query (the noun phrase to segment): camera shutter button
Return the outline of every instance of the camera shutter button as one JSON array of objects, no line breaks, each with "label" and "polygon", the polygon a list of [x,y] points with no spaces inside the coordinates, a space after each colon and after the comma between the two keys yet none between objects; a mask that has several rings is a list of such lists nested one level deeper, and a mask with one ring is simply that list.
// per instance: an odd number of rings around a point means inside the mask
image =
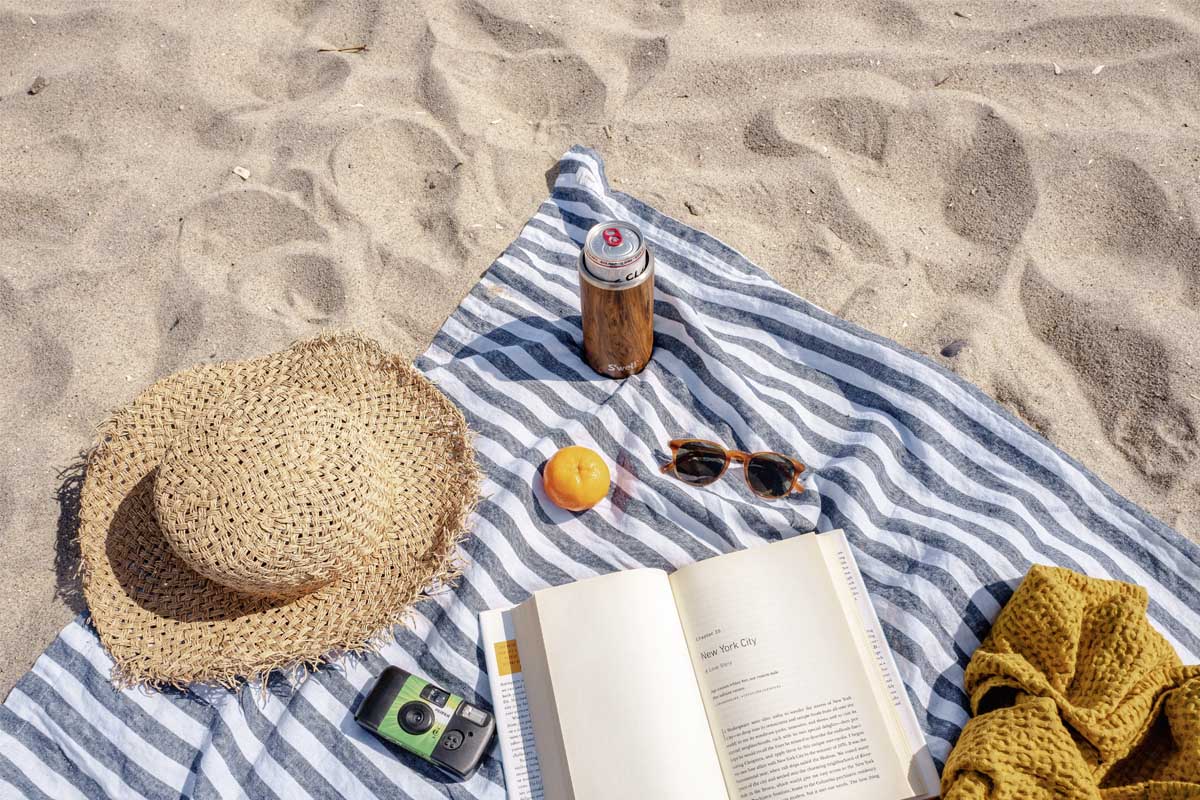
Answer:
[{"label": "camera shutter button", "polygon": [[463,744],[464,738],[462,732],[455,730],[451,730],[446,733],[441,742],[445,749],[450,750],[456,750]]}]

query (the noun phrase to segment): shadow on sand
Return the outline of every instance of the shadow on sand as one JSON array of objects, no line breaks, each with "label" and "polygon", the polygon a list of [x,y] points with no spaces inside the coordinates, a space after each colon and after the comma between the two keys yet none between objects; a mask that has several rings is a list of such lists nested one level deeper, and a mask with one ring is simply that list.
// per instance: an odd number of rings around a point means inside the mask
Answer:
[{"label": "shadow on sand", "polygon": [[86,603],[83,595],[80,571],[80,551],[78,543],[80,500],[86,472],[87,453],[82,451],[69,465],[58,473],[60,484],[55,493],[55,498],[59,506],[54,562],[56,579],[55,597],[77,614],[86,611]]}]

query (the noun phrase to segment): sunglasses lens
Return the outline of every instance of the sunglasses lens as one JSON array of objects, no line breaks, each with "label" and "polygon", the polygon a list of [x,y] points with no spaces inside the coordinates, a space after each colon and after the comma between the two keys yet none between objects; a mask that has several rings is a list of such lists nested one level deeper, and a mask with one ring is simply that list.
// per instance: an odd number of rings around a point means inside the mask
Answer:
[{"label": "sunglasses lens", "polygon": [[688,442],[679,447],[675,455],[675,471],[678,477],[685,482],[694,485],[707,485],[719,478],[726,466],[726,457],[724,449],[714,444],[701,442]]},{"label": "sunglasses lens", "polygon": [[796,474],[795,466],[787,459],[781,456],[772,454],[760,454],[752,457],[746,465],[746,473],[749,484],[753,491],[761,496],[775,498],[784,496],[790,491]]}]

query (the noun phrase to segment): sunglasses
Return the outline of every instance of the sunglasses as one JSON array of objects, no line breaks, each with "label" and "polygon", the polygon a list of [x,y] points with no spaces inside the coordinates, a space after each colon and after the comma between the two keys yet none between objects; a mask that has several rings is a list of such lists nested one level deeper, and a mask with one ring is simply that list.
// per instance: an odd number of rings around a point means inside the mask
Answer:
[{"label": "sunglasses", "polygon": [[766,499],[778,499],[794,491],[802,491],[800,477],[806,468],[801,462],[778,453],[768,451],[752,453],[727,449],[715,442],[698,439],[677,439],[670,442],[672,461],[661,468],[662,473],[672,470],[679,479],[693,486],[707,486],[723,475],[733,460],[743,464],[746,482],[751,491]]}]

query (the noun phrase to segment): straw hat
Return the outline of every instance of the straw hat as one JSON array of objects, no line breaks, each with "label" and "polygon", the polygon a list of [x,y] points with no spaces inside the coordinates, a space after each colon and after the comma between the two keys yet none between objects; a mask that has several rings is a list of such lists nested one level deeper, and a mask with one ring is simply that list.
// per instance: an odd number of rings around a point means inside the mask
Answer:
[{"label": "straw hat", "polygon": [[316,667],[330,650],[363,650],[381,630],[398,622],[424,589],[454,577],[453,553],[477,494],[478,475],[463,414],[407,363],[358,335],[335,335],[298,342],[285,351],[254,360],[196,367],[158,381],[100,428],[101,441],[90,455],[81,499],[80,528],[84,590],[94,624],[115,661],[114,679],[123,684],[183,685],[196,681],[232,684],[273,670]]}]

